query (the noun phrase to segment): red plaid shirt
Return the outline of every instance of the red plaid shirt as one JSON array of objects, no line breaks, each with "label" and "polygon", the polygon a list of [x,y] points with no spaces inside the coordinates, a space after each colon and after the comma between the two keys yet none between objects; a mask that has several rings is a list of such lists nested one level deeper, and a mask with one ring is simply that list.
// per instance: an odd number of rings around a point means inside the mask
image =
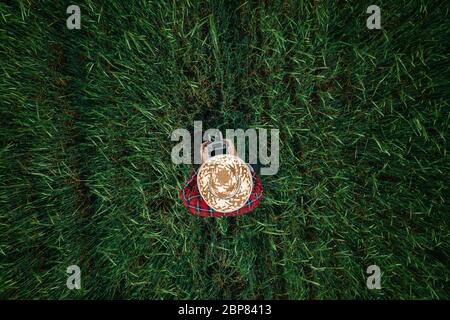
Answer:
[{"label": "red plaid shirt", "polygon": [[180,196],[185,207],[193,214],[203,217],[212,217],[235,216],[242,215],[250,212],[256,208],[259,205],[260,201],[263,197],[263,190],[261,180],[250,166],[253,180],[253,188],[249,198],[243,207],[235,211],[227,213],[218,212],[211,208],[205,201],[200,194],[197,185],[197,172],[193,173],[180,192]]}]

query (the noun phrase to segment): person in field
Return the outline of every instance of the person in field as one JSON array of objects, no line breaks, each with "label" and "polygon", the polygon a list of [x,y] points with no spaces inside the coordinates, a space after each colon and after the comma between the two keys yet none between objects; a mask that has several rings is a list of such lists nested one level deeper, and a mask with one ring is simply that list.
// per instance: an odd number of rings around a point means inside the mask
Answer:
[{"label": "person in field", "polygon": [[237,155],[236,150],[233,144],[230,140],[223,140],[223,143],[225,152],[216,154],[213,147],[215,142],[206,141],[201,144],[201,158],[202,164],[198,170],[193,172],[180,191],[180,196],[184,206],[188,209],[190,213],[203,217],[218,217],[243,215],[252,211],[259,205],[263,197],[263,190],[261,181],[251,166],[247,164]]}]

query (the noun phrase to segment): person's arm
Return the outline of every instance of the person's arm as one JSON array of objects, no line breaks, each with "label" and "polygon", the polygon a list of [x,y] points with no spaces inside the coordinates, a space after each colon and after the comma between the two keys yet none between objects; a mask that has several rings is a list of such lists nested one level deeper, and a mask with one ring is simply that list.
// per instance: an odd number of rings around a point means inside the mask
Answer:
[{"label": "person's arm", "polygon": [[[190,174],[188,179],[180,191],[180,197],[183,201],[183,205],[193,214],[204,216],[209,212],[209,208],[201,196],[198,189],[197,182],[197,172],[194,168]],[[206,146],[209,142],[203,142],[200,150],[202,163],[207,160],[207,155]]]},{"label": "person's arm", "polygon": [[263,195],[263,189],[261,180],[251,165],[249,164],[250,169],[252,176],[253,181],[253,185],[252,192],[250,197],[258,200],[262,199]]}]

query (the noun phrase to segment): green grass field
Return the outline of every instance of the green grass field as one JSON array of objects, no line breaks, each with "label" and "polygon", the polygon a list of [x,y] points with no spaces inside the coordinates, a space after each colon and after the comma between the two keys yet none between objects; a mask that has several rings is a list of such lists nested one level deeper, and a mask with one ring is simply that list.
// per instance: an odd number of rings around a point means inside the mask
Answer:
[{"label": "green grass field", "polygon": [[[207,1],[62,1],[1,1],[0,13],[0,299],[66,299],[127,298],[131,299],[450,299],[450,257],[449,204],[450,159],[448,153],[450,97],[450,7],[447,1]],[[280,129],[280,170],[275,176],[262,176],[265,198],[257,211],[237,218],[204,219],[188,214],[177,195],[191,168],[187,165],[174,165],[171,160],[171,132],[177,128],[191,129],[195,120],[203,120],[203,128],[269,128]],[[366,288],[367,267],[375,263],[382,270],[381,291]],[[66,29],[67,5],[78,4],[81,9],[81,30]],[[381,30],[368,30],[366,8],[373,3],[381,7]],[[82,290],[69,290],[66,286],[68,265],[80,265]]]}]

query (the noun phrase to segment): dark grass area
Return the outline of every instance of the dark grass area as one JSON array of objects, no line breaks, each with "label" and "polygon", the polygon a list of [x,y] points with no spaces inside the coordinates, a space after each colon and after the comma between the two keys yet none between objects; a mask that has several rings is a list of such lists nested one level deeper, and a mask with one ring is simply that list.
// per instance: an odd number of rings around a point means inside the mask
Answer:
[{"label": "dark grass area", "polygon": [[[82,15],[82,30],[66,29],[66,1],[8,1],[0,3],[0,298],[18,298],[255,299],[449,298],[449,183],[450,161],[447,153],[449,132],[449,4],[445,1],[227,1],[177,1],[168,3],[144,1],[78,1]],[[280,171],[274,176],[262,176],[266,196],[260,207],[249,215],[226,219],[202,219],[189,215],[178,198],[178,191],[189,174],[189,166],[172,164],[170,133],[177,128],[192,129],[194,120],[203,120],[203,127],[280,129]],[[78,264],[82,271],[82,290],[66,289],[66,266]],[[382,30],[366,29],[366,8],[373,3],[381,6]],[[366,289],[367,266],[377,264],[382,270],[382,290]]]}]

